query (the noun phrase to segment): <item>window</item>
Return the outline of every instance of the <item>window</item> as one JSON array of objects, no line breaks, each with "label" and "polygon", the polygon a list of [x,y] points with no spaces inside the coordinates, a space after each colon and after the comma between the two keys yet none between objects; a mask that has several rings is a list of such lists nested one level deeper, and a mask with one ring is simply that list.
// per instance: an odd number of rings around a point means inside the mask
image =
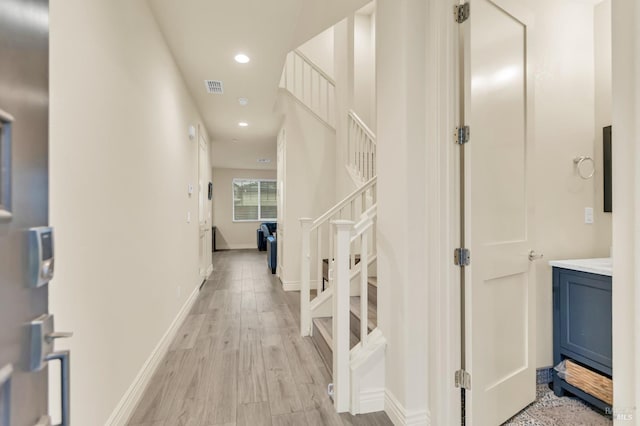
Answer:
[{"label": "window", "polygon": [[275,180],[239,179],[233,179],[233,221],[274,221],[277,217],[277,186]]}]

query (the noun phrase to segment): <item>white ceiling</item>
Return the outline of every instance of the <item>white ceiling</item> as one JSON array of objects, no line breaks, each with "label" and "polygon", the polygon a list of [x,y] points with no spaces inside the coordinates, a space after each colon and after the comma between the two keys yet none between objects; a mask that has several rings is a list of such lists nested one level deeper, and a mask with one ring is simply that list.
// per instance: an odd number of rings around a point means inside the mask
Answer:
[{"label": "white ceiling", "polygon": [[[284,59],[288,52],[369,2],[364,0],[148,0],[154,14],[203,118],[213,145],[213,167],[275,168],[276,137],[282,118],[274,109]],[[223,81],[224,95],[208,94],[203,83],[207,79]],[[252,59],[248,64],[237,64],[233,58],[239,51],[246,54]],[[244,108],[237,102],[240,97],[248,98],[249,102]],[[272,158],[269,164],[258,164],[257,158]],[[247,121],[250,126],[243,128],[237,127],[240,121]]]}]

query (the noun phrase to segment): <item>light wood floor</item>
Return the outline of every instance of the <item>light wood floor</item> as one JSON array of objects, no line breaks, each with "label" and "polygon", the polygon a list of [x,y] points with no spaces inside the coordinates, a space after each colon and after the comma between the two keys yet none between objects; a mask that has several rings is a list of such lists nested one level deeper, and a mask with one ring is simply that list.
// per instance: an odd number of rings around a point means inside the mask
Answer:
[{"label": "light wood floor", "polygon": [[384,426],[393,425],[384,412],[358,416],[336,414],[326,392],[330,376],[310,339],[299,337],[299,293],[284,293],[278,280],[267,268],[265,251],[243,250],[214,253],[214,273],[203,287],[193,308],[172,344],[168,353],[149,385],[130,422],[129,426],[208,426],[217,425],[258,426],[262,425],[285,426],[321,425]]}]

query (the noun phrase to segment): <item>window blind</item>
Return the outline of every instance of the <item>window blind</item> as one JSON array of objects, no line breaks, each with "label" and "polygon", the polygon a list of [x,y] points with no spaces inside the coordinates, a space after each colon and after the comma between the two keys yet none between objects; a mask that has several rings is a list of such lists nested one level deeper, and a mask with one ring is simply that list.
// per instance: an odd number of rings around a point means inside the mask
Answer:
[{"label": "window blind", "polygon": [[253,221],[276,220],[277,216],[277,188],[276,181],[270,180],[242,179],[233,179],[233,221]]}]

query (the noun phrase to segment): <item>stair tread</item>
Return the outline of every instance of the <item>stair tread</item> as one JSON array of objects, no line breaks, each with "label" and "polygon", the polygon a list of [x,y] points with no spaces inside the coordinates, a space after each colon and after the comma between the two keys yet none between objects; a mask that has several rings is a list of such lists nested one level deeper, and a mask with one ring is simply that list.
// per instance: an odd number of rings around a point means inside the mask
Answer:
[{"label": "stair tread", "polygon": [[[370,331],[376,328],[377,324],[377,306],[369,300],[368,305],[368,328]],[[350,306],[352,314],[359,319],[361,318],[361,308],[360,304],[361,300],[360,296],[352,296],[350,299]]]},{"label": "stair tread", "polygon": [[368,284],[372,285],[373,286],[377,287],[377,276],[373,277],[368,277]]},{"label": "stair tread", "polygon": [[[332,317],[320,317],[318,318],[314,318],[313,321],[314,324],[331,350],[333,348],[332,333]],[[352,348],[359,342],[359,338],[354,334],[350,332],[350,348]]]}]

